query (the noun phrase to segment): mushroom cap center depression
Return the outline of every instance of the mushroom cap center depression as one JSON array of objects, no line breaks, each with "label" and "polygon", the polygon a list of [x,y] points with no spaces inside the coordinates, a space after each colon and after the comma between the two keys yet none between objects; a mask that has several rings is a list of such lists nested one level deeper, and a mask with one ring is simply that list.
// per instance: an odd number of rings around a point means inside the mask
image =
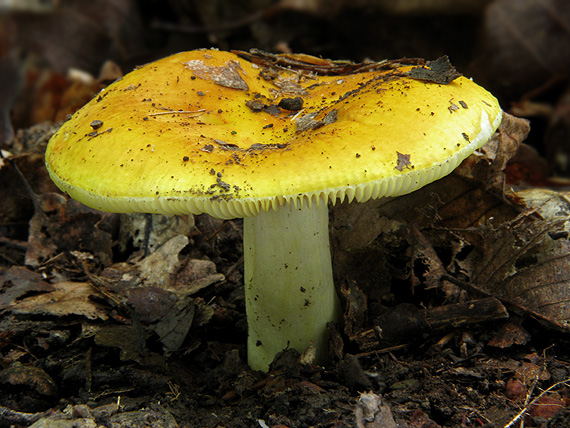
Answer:
[{"label": "mushroom cap center depression", "polygon": [[109,86],[64,124],[50,142],[46,155],[48,168],[56,184],[76,199],[97,209],[122,212],[207,213],[224,218],[248,216],[289,202],[300,203],[349,198],[360,200],[410,192],[450,172],[466,157],[489,138],[500,122],[501,112],[495,97],[468,79],[461,77],[446,85],[413,79],[405,74],[411,67],[361,72],[346,75],[324,76],[281,68],[256,65],[229,52],[199,50],[177,54],[141,67]]}]

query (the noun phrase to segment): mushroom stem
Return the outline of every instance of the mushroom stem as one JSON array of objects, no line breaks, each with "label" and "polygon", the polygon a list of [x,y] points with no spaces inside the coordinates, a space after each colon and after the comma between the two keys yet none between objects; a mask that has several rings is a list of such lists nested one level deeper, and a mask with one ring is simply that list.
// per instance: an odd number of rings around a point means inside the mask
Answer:
[{"label": "mushroom stem", "polygon": [[310,207],[296,208],[289,205],[276,210],[272,210],[244,219],[244,249],[245,293],[248,324],[248,363],[254,369],[266,371],[276,354],[287,348],[293,348],[303,353],[311,342],[316,352],[316,362],[323,362],[327,356],[327,323],[338,319],[339,311],[338,299],[334,288],[328,229],[328,207],[326,202],[320,201]]}]

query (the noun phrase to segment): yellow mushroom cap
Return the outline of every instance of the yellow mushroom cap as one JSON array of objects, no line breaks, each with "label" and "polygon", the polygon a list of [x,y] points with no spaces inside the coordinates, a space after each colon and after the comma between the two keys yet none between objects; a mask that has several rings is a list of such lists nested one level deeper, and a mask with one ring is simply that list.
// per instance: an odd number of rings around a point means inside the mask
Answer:
[{"label": "yellow mushroom cap", "polygon": [[204,213],[223,218],[250,216],[288,203],[307,204],[347,199],[359,201],[408,193],[448,174],[466,157],[486,142],[500,123],[501,111],[496,98],[467,78],[459,77],[445,85],[411,77],[414,67],[406,65],[353,67],[347,73],[322,75],[320,71],[336,63],[305,56],[293,56],[309,66],[297,69],[266,60],[255,63],[235,53],[212,50],[197,50],[177,54],[140,67],[109,86],[69,119],[50,140],[46,153],[46,163],[53,181],[72,197],[89,206],[110,212]]}]

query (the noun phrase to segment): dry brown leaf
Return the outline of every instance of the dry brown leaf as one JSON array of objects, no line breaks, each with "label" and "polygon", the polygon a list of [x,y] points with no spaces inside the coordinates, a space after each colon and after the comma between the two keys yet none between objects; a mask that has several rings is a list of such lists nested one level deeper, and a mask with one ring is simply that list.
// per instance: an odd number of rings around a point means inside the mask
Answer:
[{"label": "dry brown leaf", "polygon": [[[372,257],[371,250],[379,244],[384,247],[391,243],[397,248],[397,241],[404,242],[409,239],[409,233],[405,231],[407,224],[413,224],[428,240],[432,246],[438,244],[451,247],[456,241],[440,231],[444,229],[464,229],[485,223],[492,218],[493,225],[514,219],[522,210],[503,198],[500,194],[482,189],[476,185],[474,181],[452,174],[411,194],[396,198],[388,198],[367,202],[363,204],[341,204],[333,207],[331,219],[333,252],[335,259],[335,275],[344,281],[347,274],[353,271],[351,266],[359,260],[359,264]],[[382,259],[382,252],[375,251],[371,265],[381,270],[386,261]],[[366,256],[362,254],[363,248],[367,248]],[[382,275],[378,273],[378,278],[381,282]]]},{"label": "dry brown leaf", "polygon": [[148,324],[156,322],[166,315],[173,309],[177,301],[176,296],[172,293],[161,288],[149,286],[137,286],[127,289],[127,298],[126,302],[137,314],[139,320],[143,323]]},{"label": "dry brown leaf", "polygon": [[44,281],[43,276],[39,273],[33,272],[23,266],[13,266],[5,271],[0,271],[0,309],[5,309],[16,303],[18,299],[22,299],[27,294],[47,293],[55,290],[53,286]]},{"label": "dry brown leaf", "polygon": [[488,345],[500,348],[506,348],[515,345],[525,345],[531,338],[530,334],[521,326],[521,320],[513,321],[510,320],[501,326],[488,343]]},{"label": "dry brown leaf", "polygon": [[54,291],[25,298],[15,303],[10,309],[12,313],[17,314],[52,315],[50,316],[62,317],[72,315],[82,316],[94,320],[98,319],[103,320],[108,319],[107,310],[91,300],[89,297],[97,292],[89,283],[61,281],[53,284]]},{"label": "dry brown leaf", "polygon": [[478,248],[470,254],[466,261],[472,274],[471,282],[475,288],[525,310],[564,329],[570,329],[570,272],[567,268],[570,262],[570,243],[568,239],[568,232],[564,227],[564,221],[544,219],[533,220],[525,218],[519,221],[506,223],[495,229],[488,226],[479,228],[477,232],[481,238]]},{"label": "dry brown leaf", "polygon": [[526,138],[530,131],[530,125],[528,120],[515,117],[503,112],[503,119],[497,131],[489,141],[480,149],[464,161],[453,173],[469,178],[472,178],[479,182],[487,189],[492,189],[502,193],[505,185],[505,175],[504,171],[509,161],[516,156],[520,145]]},{"label": "dry brown leaf", "polygon": [[[178,235],[168,241],[149,256],[132,263],[116,263],[104,269],[100,276],[93,276],[93,280],[114,296],[116,301],[125,302],[132,290],[137,288],[156,289],[162,292],[171,294],[178,299],[183,299],[214,283],[224,280],[224,275],[217,273],[215,264],[211,261],[190,259],[186,260],[181,257],[180,252],[188,245],[188,238],[183,235]],[[154,299],[149,295],[150,300]]]},{"label": "dry brown leaf", "polygon": [[567,398],[555,392],[540,397],[535,401],[534,401],[529,413],[533,417],[540,418],[543,420],[547,420],[553,418],[556,414],[565,410],[568,406],[568,402]]},{"label": "dry brown leaf", "polygon": [[537,380],[546,381],[551,378],[551,374],[545,369],[544,363],[539,358],[535,362],[527,361],[522,361],[509,358],[510,359],[495,359],[491,358],[485,361],[480,361],[481,367],[490,372],[495,371],[506,373],[513,373],[515,378],[522,380],[528,387]]},{"label": "dry brown leaf", "polygon": [[14,388],[24,388],[46,397],[58,398],[58,391],[57,384],[51,376],[45,371],[39,367],[19,365],[15,365],[2,370],[0,377],[0,382],[5,388],[8,383]]},{"label": "dry brown leaf", "polygon": [[113,347],[121,349],[120,357],[122,361],[128,361],[130,360],[138,362],[142,365],[149,366],[165,366],[165,359],[159,354],[149,351],[145,352],[141,352],[139,340],[132,325],[114,325],[104,324],[106,325],[89,326],[88,334],[93,335],[96,344],[100,346]]},{"label": "dry brown leaf", "polygon": [[28,249],[26,255],[26,265],[37,267],[50,258],[55,256],[57,252],[70,251],[83,251],[91,254],[105,265],[110,264],[112,259],[112,242],[110,233],[102,230],[97,226],[106,214],[89,208],[72,200],[67,200],[59,194],[53,193],[46,193],[38,197],[34,215],[30,221],[30,226],[28,240]]},{"label": "dry brown leaf", "polygon": [[[361,213],[351,206],[335,207],[333,226],[335,249],[340,253],[350,251],[355,242],[354,232],[361,233],[363,243],[372,242],[382,232],[382,241],[393,239],[396,232],[379,226],[387,221],[381,217],[398,218],[417,226],[415,239],[419,242],[427,238],[427,249],[434,245],[452,250],[452,257],[448,270],[455,274],[461,273],[469,277],[472,285],[486,295],[497,297],[556,325],[565,328],[570,328],[570,275],[567,266],[570,261],[570,247],[566,222],[570,211],[567,199],[562,195],[555,192],[528,192],[515,195],[521,205],[516,206],[492,192],[484,191],[469,181],[452,175],[410,195],[383,201],[374,201]],[[426,271],[430,283],[438,283],[444,272],[438,269],[433,254],[427,258],[436,265],[427,265]],[[546,219],[518,217],[524,206],[523,202]],[[348,268],[342,270],[342,262],[356,263],[354,259],[336,255],[342,272],[351,272]]]},{"label": "dry brown leaf", "polygon": [[156,324],[151,325],[151,329],[157,333],[166,351],[176,351],[180,349],[194,322],[196,313],[199,309],[195,308],[204,306],[202,301],[198,301],[196,306],[194,299],[188,297],[178,301]]}]

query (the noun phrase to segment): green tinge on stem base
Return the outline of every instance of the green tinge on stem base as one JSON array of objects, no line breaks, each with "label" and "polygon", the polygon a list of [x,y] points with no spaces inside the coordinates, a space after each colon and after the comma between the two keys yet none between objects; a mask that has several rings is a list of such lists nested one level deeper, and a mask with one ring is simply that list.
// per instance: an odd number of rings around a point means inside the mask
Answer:
[{"label": "green tinge on stem base", "polygon": [[286,206],[274,211],[263,212],[256,216],[244,218],[244,250],[245,292],[248,327],[248,363],[253,369],[266,371],[276,354],[287,348],[293,348],[303,353],[311,342],[316,351],[316,363],[323,363],[327,357],[327,323],[339,319],[339,306],[333,280],[328,224],[328,205],[322,202],[302,209]]}]

